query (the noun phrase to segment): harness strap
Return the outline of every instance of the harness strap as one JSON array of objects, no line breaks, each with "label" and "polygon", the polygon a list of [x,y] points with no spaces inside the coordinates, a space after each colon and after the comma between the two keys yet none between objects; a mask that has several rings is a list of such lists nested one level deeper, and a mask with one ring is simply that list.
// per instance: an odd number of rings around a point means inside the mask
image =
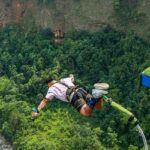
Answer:
[{"label": "harness strap", "polygon": [[71,102],[72,99],[76,91],[77,86],[69,86],[66,84],[60,81],[55,82],[61,84],[67,88],[66,95],[68,101]]},{"label": "harness strap", "polygon": [[77,91],[82,88],[78,88],[79,86],[78,85],[74,86],[69,86],[66,84],[60,81],[55,82],[58,83],[59,83],[65,86],[66,88],[67,86],[66,96],[68,101],[71,102],[74,96],[74,94],[77,94],[79,98],[83,98],[83,95],[79,92]]},{"label": "harness strap", "polygon": [[73,107],[79,111],[80,111],[81,107],[86,103],[88,95],[89,95],[84,89],[78,86],[68,86],[67,84],[60,82],[62,81],[58,81],[55,83],[59,83],[63,85],[67,88],[66,95],[66,97],[68,101]]},{"label": "harness strap", "polygon": [[55,82],[58,83],[59,83],[63,85],[68,88],[73,87],[75,86],[69,86],[66,84],[60,81]]}]

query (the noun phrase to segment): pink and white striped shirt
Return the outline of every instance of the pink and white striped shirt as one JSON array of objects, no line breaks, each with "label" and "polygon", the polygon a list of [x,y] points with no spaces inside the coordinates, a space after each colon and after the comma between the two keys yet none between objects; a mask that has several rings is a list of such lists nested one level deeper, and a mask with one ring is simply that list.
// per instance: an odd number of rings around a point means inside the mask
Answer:
[{"label": "pink and white striped shirt", "polygon": [[[66,99],[66,95],[67,87],[62,84],[58,82],[57,84],[57,82],[50,87],[49,88],[45,98],[51,100],[55,97],[56,98],[63,101],[68,102],[67,97]],[[61,79],[60,82],[61,82],[69,86],[76,86],[73,84],[74,78],[73,76],[69,76],[71,77]]]}]

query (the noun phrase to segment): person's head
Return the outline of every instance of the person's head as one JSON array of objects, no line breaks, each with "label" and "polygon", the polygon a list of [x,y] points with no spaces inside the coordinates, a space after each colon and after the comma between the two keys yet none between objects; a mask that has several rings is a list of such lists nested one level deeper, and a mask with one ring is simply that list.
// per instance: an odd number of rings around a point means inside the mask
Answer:
[{"label": "person's head", "polygon": [[44,81],[48,84],[48,88],[49,87],[54,84],[54,81],[52,77],[50,76]]}]

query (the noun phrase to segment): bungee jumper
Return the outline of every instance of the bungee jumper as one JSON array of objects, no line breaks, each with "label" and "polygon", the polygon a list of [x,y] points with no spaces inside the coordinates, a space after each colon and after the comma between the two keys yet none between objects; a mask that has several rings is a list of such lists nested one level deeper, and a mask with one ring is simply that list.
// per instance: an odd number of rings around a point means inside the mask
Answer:
[{"label": "bungee jumper", "polygon": [[[148,148],[147,141],[142,129],[141,128],[138,120],[134,115],[134,114],[125,108],[121,105],[112,100],[112,98],[108,98],[106,95],[108,94],[109,85],[106,83],[98,83],[94,84],[94,89],[92,89],[92,94],[88,93],[84,88],[77,86],[73,83],[74,81],[74,75],[70,73],[69,77],[60,79],[59,81],[54,80],[51,76],[46,79],[46,82],[48,86],[48,91],[45,97],[41,102],[37,108],[33,108],[32,111],[32,118],[34,119],[38,117],[39,116],[39,112],[47,105],[48,101],[52,100],[52,99],[56,98],[65,102],[69,102],[81,115],[87,117],[91,116],[93,109],[102,109],[103,101],[104,101],[117,110],[124,114],[128,117],[128,121],[127,123],[128,125],[132,125],[132,127],[136,127],[139,133],[142,138],[144,145],[144,150],[148,150]],[[149,88],[150,86],[150,67],[141,73],[141,81],[142,85]]]},{"label": "bungee jumper", "polygon": [[109,86],[107,83],[101,83],[95,84],[95,89],[92,90],[92,94],[89,93],[83,88],[74,84],[74,75],[70,73],[69,77],[60,79],[59,81],[54,80],[53,78],[49,76],[46,80],[46,82],[48,86],[48,91],[45,97],[41,102],[37,108],[33,108],[32,111],[32,118],[34,119],[39,116],[39,112],[46,106],[48,102],[55,98],[56,98],[65,102],[69,102],[81,115],[87,117],[91,116],[92,112],[94,108],[99,109],[101,109],[103,103],[102,96],[108,94],[108,90]]}]

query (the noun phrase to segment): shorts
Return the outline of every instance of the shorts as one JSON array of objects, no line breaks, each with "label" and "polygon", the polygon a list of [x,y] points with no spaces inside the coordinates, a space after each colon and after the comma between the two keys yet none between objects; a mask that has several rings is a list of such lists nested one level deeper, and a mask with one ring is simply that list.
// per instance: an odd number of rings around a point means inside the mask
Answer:
[{"label": "shorts", "polygon": [[86,105],[86,97],[88,93],[82,88],[76,88],[78,89],[74,89],[76,90],[71,93],[69,94],[72,95],[72,96],[69,102],[70,102],[70,103],[76,110],[80,111],[80,110],[85,103]]}]

